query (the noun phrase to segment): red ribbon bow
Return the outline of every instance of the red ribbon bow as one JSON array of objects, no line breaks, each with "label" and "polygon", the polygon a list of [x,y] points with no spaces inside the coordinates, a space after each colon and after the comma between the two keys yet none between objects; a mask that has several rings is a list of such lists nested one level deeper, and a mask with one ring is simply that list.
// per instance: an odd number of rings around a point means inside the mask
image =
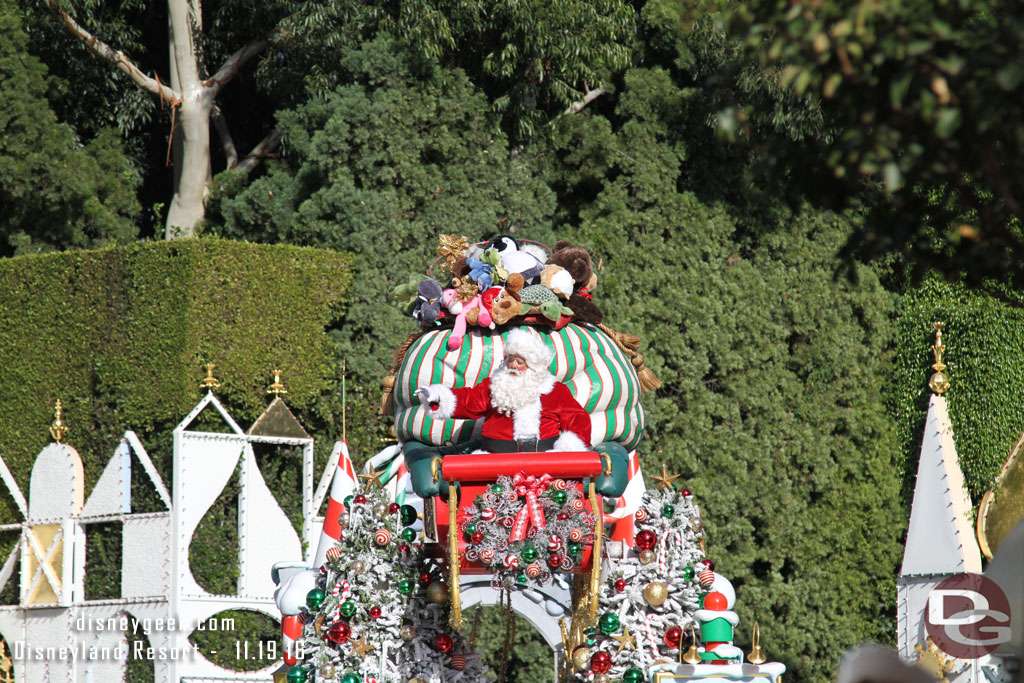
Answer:
[{"label": "red ribbon bow", "polygon": [[539,477],[529,476],[519,473],[513,477],[513,487],[518,496],[526,497],[526,504],[519,510],[510,537],[511,542],[526,540],[529,525],[539,529],[545,527],[545,519],[542,507],[537,499],[539,495],[545,491],[553,477],[546,474]]}]

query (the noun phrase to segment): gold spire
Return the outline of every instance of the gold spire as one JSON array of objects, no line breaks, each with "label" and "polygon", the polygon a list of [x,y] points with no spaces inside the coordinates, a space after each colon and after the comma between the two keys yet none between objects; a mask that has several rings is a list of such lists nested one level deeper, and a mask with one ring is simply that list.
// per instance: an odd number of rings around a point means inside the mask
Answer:
[{"label": "gold spire", "polygon": [[758,665],[764,663],[766,659],[760,644],[759,624],[755,622],[753,630],[752,643],[752,648],[750,653],[748,654],[747,659],[751,664]]},{"label": "gold spire", "polygon": [[934,393],[941,396],[949,387],[949,379],[943,372],[947,367],[942,361],[942,356],[947,347],[942,343],[942,330],[945,324],[941,322],[935,322],[932,325],[936,332],[936,341],[932,346],[935,362],[931,367],[936,371],[931,377],[929,381],[929,386]]},{"label": "gold spire", "polygon": [[213,369],[216,367],[214,363],[210,362],[204,365],[208,375],[202,380],[200,386],[208,390],[212,390],[220,387],[221,386],[213,374]]},{"label": "gold spire", "polygon": [[270,386],[266,393],[273,394],[277,397],[288,393],[281,381],[281,371],[275,368],[273,372],[274,381]]},{"label": "gold spire", "polygon": [[58,443],[60,443],[66,434],[68,429],[62,418],[62,401],[57,399],[54,410],[54,420],[49,429],[49,431],[53,439]]}]

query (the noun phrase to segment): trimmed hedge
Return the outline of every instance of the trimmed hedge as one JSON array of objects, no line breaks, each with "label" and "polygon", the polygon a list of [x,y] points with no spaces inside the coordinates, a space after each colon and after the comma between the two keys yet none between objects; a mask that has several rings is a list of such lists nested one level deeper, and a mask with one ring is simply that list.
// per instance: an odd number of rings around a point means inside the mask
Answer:
[{"label": "trimmed hedge", "polygon": [[1010,454],[1024,427],[1024,367],[1019,360],[1024,345],[1024,310],[1019,295],[970,289],[932,277],[907,293],[900,304],[896,334],[896,350],[890,383],[902,457],[905,502],[910,504],[930,392],[927,386],[934,360],[931,348],[935,338],[932,322],[944,322],[943,341],[947,348],[944,357],[951,386],[946,392],[959,460],[971,498],[977,504]]}]

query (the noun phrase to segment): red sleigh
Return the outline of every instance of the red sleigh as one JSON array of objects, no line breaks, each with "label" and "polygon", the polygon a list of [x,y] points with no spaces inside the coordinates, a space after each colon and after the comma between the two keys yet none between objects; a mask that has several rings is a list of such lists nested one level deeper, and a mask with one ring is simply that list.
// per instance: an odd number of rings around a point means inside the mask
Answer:
[{"label": "red sleigh", "polygon": [[603,532],[601,498],[596,491],[595,480],[600,476],[610,476],[612,468],[612,461],[608,454],[586,451],[501,454],[452,454],[431,459],[431,473],[435,484],[448,492],[447,500],[440,494],[424,500],[424,534],[427,541],[445,545],[445,554],[450,570],[452,621],[457,627],[461,622],[461,602],[459,596],[459,574],[488,574],[492,571],[479,562],[471,562],[466,559],[467,539],[461,531],[466,514],[460,507],[486,491],[501,476],[514,476],[520,473],[527,476],[547,475],[567,480],[585,494],[596,521],[593,536],[593,545],[587,547],[572,570],[572,574],[589,574],[588,604],[596,609],[600,570],[600,562],[594,562],[594,558],[600,558]]}]

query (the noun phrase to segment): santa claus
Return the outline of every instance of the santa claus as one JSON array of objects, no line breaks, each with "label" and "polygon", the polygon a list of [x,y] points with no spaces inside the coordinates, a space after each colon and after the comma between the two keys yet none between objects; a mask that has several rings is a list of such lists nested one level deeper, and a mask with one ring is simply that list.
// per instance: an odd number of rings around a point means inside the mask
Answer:
[{"label": "santa claus", "polygon": [[575,399],[566,385],[557,381],[548,369],[554,354],[536,332],[527,328],[516,328],[507,335],[504,360],[492,376],[473,387],[452,389],[439,384],[433,384],[417,389],[416,394],[427,407],[432,418],[484,419],[481,451],[492,453],[590,450],[591,418]]}]

